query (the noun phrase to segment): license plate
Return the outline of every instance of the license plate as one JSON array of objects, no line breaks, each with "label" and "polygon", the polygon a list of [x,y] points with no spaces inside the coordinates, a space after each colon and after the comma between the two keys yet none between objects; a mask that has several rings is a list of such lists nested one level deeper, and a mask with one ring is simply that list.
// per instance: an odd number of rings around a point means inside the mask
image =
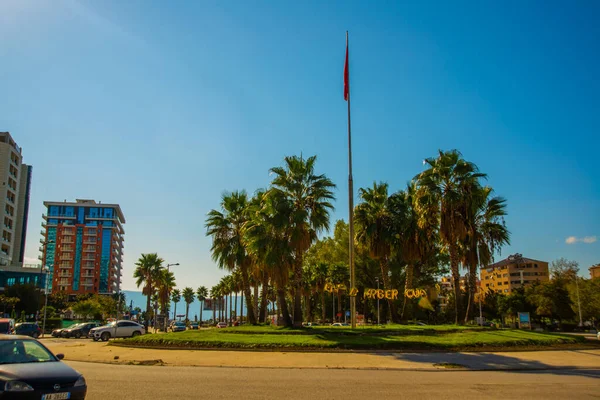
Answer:
[{"label": "license plate", "polygon": [[42,396],[42,400],[63,400],[70,399],[70,392],[63,392],[59,393],[56,393],[46,394]]}]

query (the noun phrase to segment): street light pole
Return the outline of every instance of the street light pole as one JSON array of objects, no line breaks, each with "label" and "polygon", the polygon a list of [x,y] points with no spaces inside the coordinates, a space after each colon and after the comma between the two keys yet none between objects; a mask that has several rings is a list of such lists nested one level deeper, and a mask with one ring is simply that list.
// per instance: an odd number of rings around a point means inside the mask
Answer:
[{"label": "street light pole", "polygon": [[578,278],[576,274],[575,278],[576,286],[577,299],[578,303],[579,319],[579,327],[581,327],[583,326],[582,315],[580,297],[579,293]]},{"label": "street light pole", "polygon": [[50,272],[49,268],[46,267],[45,272],[46,276],[45,287],[45,300],[44,311],[43,322],[42,333],[42,337],[44,337],[45,333],[45,329],[47,313],[48,292],[49,270]]},{"label": "street light pole", "polygon": [[[377,324],[379,327],[380,323],[380,316],[379,299],[379,295],[377,298]],[[380,278],[376,277],[377,286],[378,294],[379,292],[379,279]]]}]

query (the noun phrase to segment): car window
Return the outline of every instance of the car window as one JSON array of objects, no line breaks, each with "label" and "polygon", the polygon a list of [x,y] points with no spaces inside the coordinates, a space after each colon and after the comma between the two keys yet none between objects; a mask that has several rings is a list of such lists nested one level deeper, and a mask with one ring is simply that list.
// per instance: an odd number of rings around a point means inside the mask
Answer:
[{"label": "car window", "polygon": [[11,340],[9,341],[0,341],[0,364],[31,363],[56,361],[55,357],[52,354],[36,341],[28,340]]}]

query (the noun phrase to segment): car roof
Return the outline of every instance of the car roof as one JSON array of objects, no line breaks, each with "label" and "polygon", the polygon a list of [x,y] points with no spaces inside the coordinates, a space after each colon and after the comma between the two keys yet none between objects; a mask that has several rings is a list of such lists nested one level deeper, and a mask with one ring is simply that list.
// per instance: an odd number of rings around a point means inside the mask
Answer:
[{"label": "car roof", "polygon": [[7,322],[14,321],[14,319],[8,318],[0,318],[0,322]]},{"label": "car roof", "polygon": [[30,337],[31,336],[19,335],[12,335],[0,334],[0,341],[19,340],[35,340]]}]

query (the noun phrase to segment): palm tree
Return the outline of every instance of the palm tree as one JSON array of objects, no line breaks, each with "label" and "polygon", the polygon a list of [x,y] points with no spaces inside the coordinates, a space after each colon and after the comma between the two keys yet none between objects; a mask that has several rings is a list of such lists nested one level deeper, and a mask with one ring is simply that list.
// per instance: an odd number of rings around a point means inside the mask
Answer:
[{"label": "palm tree", "polygon": [[181,299],[181,293],[179,289],[174,289],[171,294],[171,300],[174,304],[175,305],[174,310],[174,318],[172,319],[176,320],[176,308],[179,301],[180,303]]},{"label": "palm tree", "polygon": [[294,252],[289,239],[291,231],[288,216],[290,212],[290,206],[288,201],[276,192],[270,191],[264,195],[262,207],[252,209],[250,219],[244,226],[244,236],[249,252],[256,261],[261,264],[276,288],[277,301],[279,302],[279,311],[286,326],[292,326],[293,323],[289,314],[286,297],[286,291],[292,267],[294,263]]},{"label": "palm tree", "polygon": [[301,156],[292,156],[284,158],[284,167],[276,167],[271,169],[271,173],[275,175],[272,181],[270,190],[283,201],[287,202],[287,206],[283,208],[286,212],[289,234],[288,238],[293,251],[294,258],[293,271],[294,305],[293,311],[294,326],[302,327],[302,306],[303,258],[305,253],[321,231],[329,229],[329,223],[330,211],[334,209],[331,202],[335,197],[332,191],[335,187],[334,183],[324,175],[316,175],[314,169],[316,161],[316,155],[305,159]]},{"label": "palm tree", "polygon": [[153,308],[153,315],[152,313],[153,319],[153,327],[155,331],[156,332],[158,325],[157,317],[158,313],[159,303],[159,298],[158,293],[155,293],[151,295],[151,300]]},{"label": "palm tree", "polygon": [[493,192],[492,188],[486,186],[472,196],[470,204],[466,209],[467,214],[464,219],[468,222],[468,233],[464,243],[464,263],[469,267],[469,278],[468,285],[469,293],[467,309],[465,316],[465,324],[468,320],[474,300],[478,265],[484,267],[493,262],[493,256],[504,244],[510,244],[510,234],[505,225],[504,218],[506,214],[506,200],[501,197],[491,197]]},{"label": "palm tree", "polygon": [[201,286],[197,289],[196,294],[197,299],[201,302],[200,309],[200,324],[202,324],[202,315],[204,304],[204,302],[208,296],[208,290],[205,286]]},{"label": "palm tree", "polygon": [[170,305],[170,295],[171,291],[175,288],[175,278],[173,273],[163,268],[158,272],[156,282],[156,287],[159,297],[161,312],[165,317],[164,320],[164,330],[166,331],[168,321],[168,317]]},{"label": "palm tree", "polygon": [[216,302],[219,295],[219,290],[218,285],[216,285],[212,287],[210,291],[210,295],[212,299],[212,304],[213,320],[213,324],[216,323]]},{"label": "palm tree", "polygon": [[[359,192],[359,196],[362,201],[355,209],[356,240],[367,248],[372,258],[379,261],[384,288],[386,290],[390,290],[390,277],[389,260],[391,253],[391,248],[394,238],[393,217],[388,200],[388,187],[387,183],[378,183],[374,182],[373,187],[365,189],[360,187]],[[393,300],[388,300],[392,319],[395,323],[397,319],[396,305]]]},{"label": "palm tree", "polygon": [[224,318],[226,323],[230,324],[231,320],[231,301],[230,297],[233,290],[232,287],[231,276],[228,275],[222,278],[220,282],[223,291],[224,301]]},{"label": "palm tree", "polygon": [[243,242],[242,232],[243,226],[248,221],[248,197],[245,191],[236,191],[232,193],[223,195],[221,203],[221,211],[211,210],[208,214],[206,224],[208,236],[212,236],[212,244],[211,251],[213,260],[217,262],[219,267],[232,271],[237,268],[241,273],[243,284],[243,289],[246,299],[248,317],[248,321],[252,324],[256,324],[256,319],[252,304],[252,299],[250,294],[249,275],[249,271],[252,261]]},{"label": "palm tree", "polygon": [[428,211],[429,215],[423,216],[423,220],[435,217],[439,219],[439,226],[440,238],[450,257],[450,264],[453,280],[456,314],[455,321],[458,325],[461,306],[459,263],[461,257],[460,250],[460,243],[463,243],[467,235],[469,222],[464,219],[466,206],[472,194],[480,190],[479,179],[486,178],[486,174],[480,173],[476,165],[463,159],[461,153],[456,150],[444,152],[440,150],[437,158],[426,158],[427,169],[415,177],[418,186],[418,190],[422,190],[421,203],[420,208]]},{"label": "palm tree", "polygon": [[137,287],[144,285],[142,293],[147,296],[145,327],[147,331],[149,323],[148,317],[151,309],[151,297],[154,293],[155,287],[155,281],[162,267],[164,260],[157,255],[157,253],[151,253],[147,254],[142,254],[141,256],[135,264],[136,268],[133,275],[136,280]]},{"label": "palm tree", "polygon": [[323,323],[326,318],[325,296],[325,292],[324,288],[327,281],[328,274],[329,268],[328,264],[324,263],[317,263],[319,264],[312,265],[310,269],[312,276],[312,280],[315,285],[315,290],[321,294],[321,311],[322,315],[321,317]]},{"label": "palm tree", "polygon": [[185,319],[186,323],[187,324],[189,320],[188,318],[189,312],[189,308],[190,304],[194,301],[195,295],[194,290],[189,287],[185,287],[182,292],[182,296],[186,305],[186,315]]}]

